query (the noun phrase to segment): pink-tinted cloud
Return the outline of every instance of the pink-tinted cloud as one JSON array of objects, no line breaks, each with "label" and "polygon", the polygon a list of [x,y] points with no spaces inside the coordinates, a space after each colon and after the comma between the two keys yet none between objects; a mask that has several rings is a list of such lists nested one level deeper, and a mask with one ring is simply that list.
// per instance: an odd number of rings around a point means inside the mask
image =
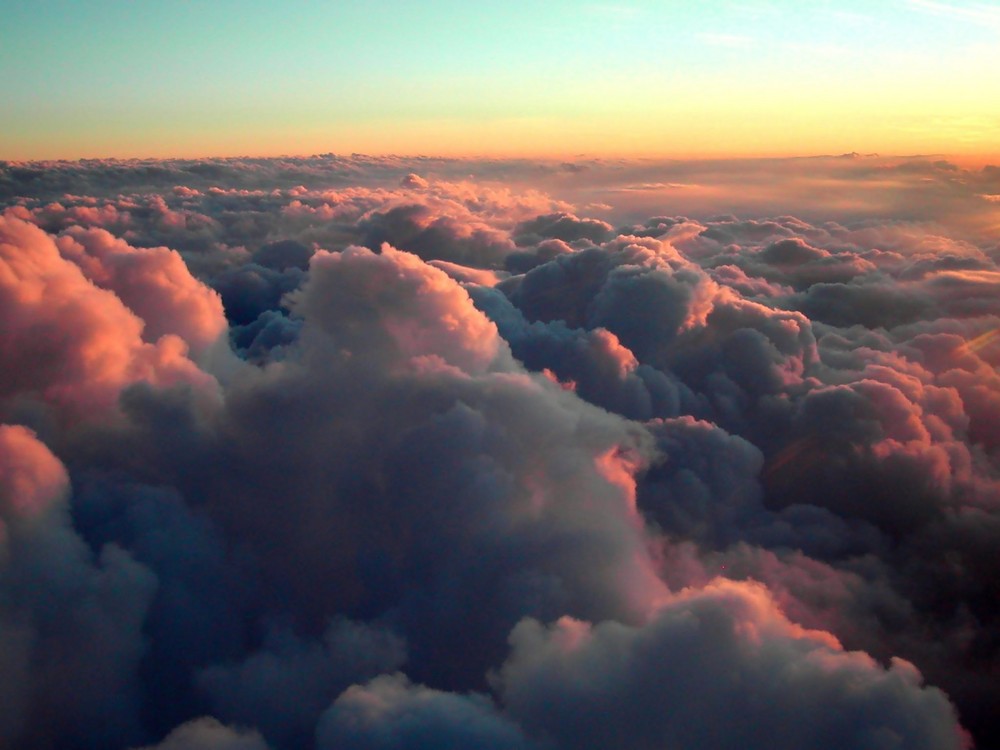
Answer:
[{"label": "pink-tinted cloud", "polygon": [[310,284],[293,304],[299,313],[318,322],[323,332],[331,337],[337,346],[354,356],[375,355],[380,366],[413,366],[414,360],[433,358],[468,373],[480,374],[491,367],[497,358],[509,355],[493,324],[473,306],[467,294],[443,272],[424,263],[415,256],[384,245],[379,255],[357,246],[338,253],[319,252],[312,259]]},{"label": "pink-tinted cloud", "polygon": [[[63,466],[30,430],[20,426],[10,425],[0,425],[0,508],[0,520],[6,523],[30,522],[34,518],[44,514],[54,505],[63,500],[68,490],[69,478]],[[0,538],[0,544],[4,543],[5,531]]]},{"label": "pink-tinted cloud", "polygon": [[18,408],[20,402],[38,400],[69,416],[99,415],[113,408],[123,386],[142,380],[161,385],[187,383],[208,388],[212,380],[187,358],[187,345],[175,335],[165,335],[152,344],[142,341],[143,322],[127,308],[115,294],[92,284],[75,264],[61,257],[53,238],[33,226],[15,219],[0,218],[0,311],[3,323],[0,351],[7,365],[0,379],[0,395],[7,411]]},{"label": "pink-tinted cloud", "polygon": [[164,247],[138,249],[100,229],[85,230],[72,228],[55,240],[61,255],[77,264],[88,279],[97,286],[111,291],[144,322],[142,337],[146,342],[155,342],[165,335],[175,334],[185,341],[195,357],[202,354],[225,334],[227,325],[219,295],[192,276],[179,253]]}]

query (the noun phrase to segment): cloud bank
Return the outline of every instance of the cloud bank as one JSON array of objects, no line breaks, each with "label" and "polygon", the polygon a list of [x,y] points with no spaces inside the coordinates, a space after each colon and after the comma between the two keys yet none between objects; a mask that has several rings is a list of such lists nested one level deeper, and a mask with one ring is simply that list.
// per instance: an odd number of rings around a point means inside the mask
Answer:
[{"label": "cloud bank", "polygon": [[0,164],[0,745],[14,748],[289,749],[469,747],[552,750],[575,748],[990,748],[1000,743],[994,708],[1000,698],[1000,429],[1000,278],[996,167],[968,169],[936,159],[836,158],[756,162],[492,162],[325,156],[298,159]]}]

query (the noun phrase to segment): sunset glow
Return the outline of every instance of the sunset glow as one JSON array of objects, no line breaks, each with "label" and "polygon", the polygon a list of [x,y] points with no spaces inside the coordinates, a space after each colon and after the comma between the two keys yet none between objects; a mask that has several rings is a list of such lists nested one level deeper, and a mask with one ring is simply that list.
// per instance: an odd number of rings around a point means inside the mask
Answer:
[{"label": "sunset glow", "polygon": [[0,32],[0,750],[995,750],[1000,747],[1000,61],[1000,5],[982,0],[613,0],[609,2],[405,0],[39,0],[3,3]]},{"label": "sunset glow", "polygon": [[682,156],[795,155],[842,152],[1000,154],[1000,78],[1000,11],[993,4],[896,0],[877,2],[665,2],[642,0],[622,3],[518,2],[484,6],[445,0],[417,5],[390,0],[323,4],[222,1],[180,8],[170,3],[111,0],[92,3],[48,0],[6,7],[0,61],[5,71],[0,153],[9,158],[153,157],[299,154],[341,152],[459,155],[562,156],[573,154]]}]

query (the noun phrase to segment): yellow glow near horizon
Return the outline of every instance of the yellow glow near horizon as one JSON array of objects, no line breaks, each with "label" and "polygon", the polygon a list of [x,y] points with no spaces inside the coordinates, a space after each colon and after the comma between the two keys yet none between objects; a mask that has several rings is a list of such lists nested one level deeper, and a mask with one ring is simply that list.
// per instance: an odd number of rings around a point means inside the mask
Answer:
[{"label": "yellow glow near horizon", "polygon": [[[994,125],[1000,120],[982,116],[947,117],[931,120],[898,112],[886,117],[857,114],[848,120],[816,106],[795,111],[739,113],[724,111],[691,111],[623,123],[607,115],[568,120],[551,117],[516,117],[471,123],[458,117],[394,121],[382,119],[358,123],[331,122],[261,127],[252,131],[163,125],[135,131],[126,129],[80,130],[62,135],[56,145],[45,134],[21,139],[7,148],[2,158],[13,160],[94,158],[195,158],[200,157],[302,155],[317,153],[391,153],[407,155],[530,157],[566,158],[578,155],[617,157],[714,158],[743,157],[784,157],[855,152],[904,155],[917,154],[946,154],[976,162],[988,162],[1000,156]],[[738,128],[730,123],[739,116]]]},{"label": "yellow glow near horizon", "polygon": [[[161,7],[119,12],[99,4],[88,10],[69,3],[53,21],[20,7],[10,19],[20,32],[0,54],[6,75],[4,112],[0,112],[0,159],[111,157],[193,157],[331,152],[566,157],[574,155],[679,157],[794,156],[834,153],[953,154],[986,159],[1000,152],[1000,62],[1000,13],[941,2],[840,2],[835,9],[781,2],[742,5],[713,0],[697,4],[635,0],[618,7],[583,7],[563,1],[523,8],[524,16],[487,8],[464,10],[439,2],[421,11],[390,1],[398,22],[372,30],[369,10],[348,5],[324,10],[296,1],[287,9],[259,0],[238,19],[222,7],[202,11],[188,23]],[[163,34],[148,36],[153,24]]]}]

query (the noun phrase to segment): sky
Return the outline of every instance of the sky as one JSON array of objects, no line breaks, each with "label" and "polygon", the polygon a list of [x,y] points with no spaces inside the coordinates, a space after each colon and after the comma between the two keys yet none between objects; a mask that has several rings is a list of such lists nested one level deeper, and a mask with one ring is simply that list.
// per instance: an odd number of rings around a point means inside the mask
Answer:
[{"label": "sky", "polygon": [[470,2],[0,2],[0,747],[11,750],[644,750],[995,750],[1000,747],[1000,143],[1000,7],[985,2]]},{"label": "sky", "polygon": [[982,154],[1000,153],[1000,78],[1000,9],[992,3],[937,0],[883,0],[872,2],[569,2],[470,3],[436,0],[429,2],[191,2],[7,2],[0,37],[0,90],[5,104],[0,117],[0,159],[262,155],[359,152],[446,155],[562,156],[575,154],[668,156],[801,155],[848,152]]}]

